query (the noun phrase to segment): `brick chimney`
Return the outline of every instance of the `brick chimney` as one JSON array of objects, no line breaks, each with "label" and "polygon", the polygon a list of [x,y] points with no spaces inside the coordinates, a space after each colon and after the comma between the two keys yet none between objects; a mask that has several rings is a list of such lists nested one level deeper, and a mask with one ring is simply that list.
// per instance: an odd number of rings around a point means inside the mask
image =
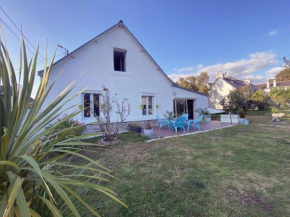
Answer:
[{"label": "brick chimney", "polygon": [[218,73],[216,77],[217,78],[224,78],[224,74],[222,73]]}]

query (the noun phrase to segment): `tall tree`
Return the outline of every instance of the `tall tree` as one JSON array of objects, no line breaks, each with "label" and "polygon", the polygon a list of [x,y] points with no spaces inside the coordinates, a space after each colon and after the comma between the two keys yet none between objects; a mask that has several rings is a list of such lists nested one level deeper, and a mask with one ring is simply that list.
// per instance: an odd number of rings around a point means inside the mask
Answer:
[{"label": "tall tree", "polygon": [[290,80],[290,68],[286,68],[288,69],[285,69],[276,75],[275,77],[277,81],[281,81]]},{"label": "tall tree", "polygon": [[188,77],[183,78],[185,77],[180,77],[178,81],[176,83],[181,86],[189,89],[197,91],[196,78],[193,76],[186,76]]},{"label": "tall tree", "polygon": [[283,57],[284,65],[283,67],[286,69],[289,69],[290,67],[290,58],[288,59],[285,57]]},{"label": "tall tree", "polygon": [[199,91],[199,92],[207,94],[209,90],[209,87],[207,86],[209,79],[208,73],[206,72],[201,72],[199,76],[195,77],[191,75],[184,78],[185,77],[180,77],[178,81],[176,83],[181,86],[195,91]]},{"label": "tall tree", "polygon": [[199,76],[196,78],[197,82],[197,87],[199,92],[207,94],[209,90],[208,86],[207,85],[209,81],[209,76],[207,72],[201,72]]}]

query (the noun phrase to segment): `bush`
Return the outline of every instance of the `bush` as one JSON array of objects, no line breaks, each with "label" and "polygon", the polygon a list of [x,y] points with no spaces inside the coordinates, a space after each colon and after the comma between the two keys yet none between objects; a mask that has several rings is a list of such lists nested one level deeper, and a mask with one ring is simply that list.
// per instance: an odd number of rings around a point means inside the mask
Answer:
[{"label": "bush", "polygon": [[[85,124],[84,122],[80,122],[72,118],[67,120],[66,120],[60,123],[57,128],[55,128],[56,131],[60,131],[65,129],[67,128],[80,126],[77,128],[73,129],[71,135],[80,136],[82,135],[85,129]],[[63,119],[59,118],[56,120],[59,122]],[[65,117],[68,115],[66,114],[65,113],[63,117]]]},{"label": "bush", "polygon": [[277,108],[273,107],[271,110],[272,115],[274,113],[278,114],[276,113],[280,113],[280,110]]},{"label": "bush", "polygon": [[245,118],[245,114],[244,111],[240,111],[239,114],[240,118]]}]

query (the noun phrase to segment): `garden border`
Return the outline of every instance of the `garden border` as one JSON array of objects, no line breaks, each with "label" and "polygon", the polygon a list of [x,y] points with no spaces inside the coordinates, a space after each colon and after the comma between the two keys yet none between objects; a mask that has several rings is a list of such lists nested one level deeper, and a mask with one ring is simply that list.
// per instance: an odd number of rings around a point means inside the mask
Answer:
[{"label": "garden border", "polygon": [[171,136],[169,136],[157,138],[147,140],[144,142],[148,142],[147,143],[156,141],[161,140],[172,138],[180,137],[185,136],[197,134],[208,132],[215,130],[227,128],[231,127],[238,126],[238,124],[236,125],[232,125],[216,128],[215,128],[208,130],[198,131],[190,133],[177,135]]}]

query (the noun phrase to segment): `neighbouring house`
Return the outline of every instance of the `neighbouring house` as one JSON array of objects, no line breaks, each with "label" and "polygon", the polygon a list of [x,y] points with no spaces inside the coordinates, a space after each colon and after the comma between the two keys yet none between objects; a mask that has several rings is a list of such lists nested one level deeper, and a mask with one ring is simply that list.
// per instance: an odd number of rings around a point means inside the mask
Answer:
[{"label": "neighbouring house", "polygon": [[[199,108],[208,108],[208,96],[204,94],[181,87],[172,82],[165,73],[125,25],[121,20],[119,22],[53,64],[51,74],[48,85],[63,71],[59,77],[44,103],[42,110],[46,107],[75,79],[77,79],[74,90],[69,95],[69,97],[86,87],[87,88],[83,93],[66,104],[64,108],[68,108],[74,105],[82,105],[83,108],[90,107],[76,117],[80,121],[87,123],[94,122],[97,116],[101,115],[99,107],[101,100],[102,86],[105,85],[120,101],[124,98],[128,98],[131,105],[131,113],[126,121],[135,121],[156,120],[156,114],[162,119],[167,110],[174,111],[176,116],[180,115],[184,113],[189,113],[189,118],[197,118],[198,114],[195,110]],[[118,118],[113,110],[111,120],[113,123]],[[69,113],[76,110],[78,106],[65,111]],[[43,70],[37,73],[42,78]],[[86,72],[81,76],[79,75],[83,72]]]},{"label": "neighbouring house", "polygon": [[264,84],[259,84],[255,86],[262,89],[263,89],[265,93],[269,93],[270,92],[272,88],[276,87],[281,88],[286,88],[286,89],[290,88],[290,80],[280,81],[276,81],[276,79],[273,79],[272,83],[270,85],[270,81],[266,81],[268,82]]},{"label": "neighbouring house", "polygon": [[230,77],[228,73],[227,72],[225,73],[221,73],[223,74],[218,73],[214,82],[211,86],[211,89],[209,95],[209,106],[210,108],[219,109],[223,109],[223,107],[220,103],[223,98],[229,95],[230,92],[238,88],[240,88],[249,85],[253,91],[259,89],[254,85],[251,83],[251,79],[240,80]]}]

